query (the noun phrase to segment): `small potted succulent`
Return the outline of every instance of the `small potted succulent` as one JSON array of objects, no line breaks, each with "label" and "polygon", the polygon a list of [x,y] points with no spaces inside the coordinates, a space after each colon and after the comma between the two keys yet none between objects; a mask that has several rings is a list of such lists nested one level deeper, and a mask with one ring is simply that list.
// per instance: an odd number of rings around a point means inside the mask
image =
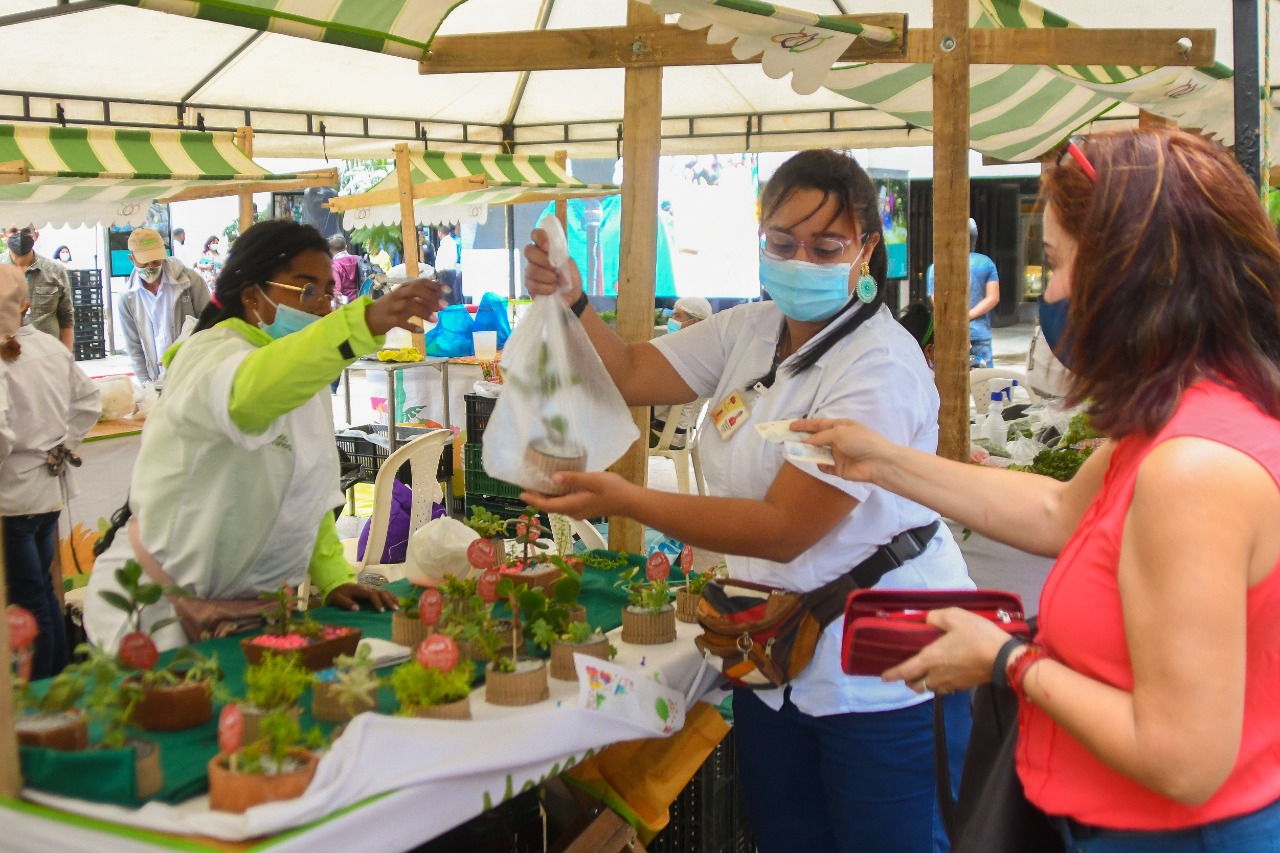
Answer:
[{"label": "small potted succulent", "polygon": [[468,547],[467,556],[469,563],[480,572],[495,567],[518,586],[533,586],[549,589],[562,574],[565,561],[559,558],[542,556],[537,544],[542,531],[536,508],[526,507],[524,513],[515,520],[515,540],[520,549],[520,553],[507,557],[487,540],[477,540]]},{"label": "small potted succulent", "polygon": [[686,576],[686,582],[683,588],[678,589],[676,593],[676,618],[680,621],[688,623],[697,623],[696,609],[703,590],[711,580],[723,577],[727,574],[727,567],[721,564],[704,573],[693,572],[691,567],[692,561],[691,549],[687,544],[681,554],[682,567]]},{"label": "small potted succulent", "polygon": [[333,667],[316,673],[315,681],[312,687],[312,715],[315,719],[329,722],[344,723],[361,713],[376,710],[379,682],[373,671],[371,655],[368,646],[361,646],[354,656],[342,655],[335,659]]},{"label": "small potted succulent", "polygon": [[457,644],[447,634],[437,634],[426,639],[419,647],[414,659],[401,664],[390,674],[389,683],[400,705],[399,715],[438,719],[465,720],[471,719],[470,698],[473,671],[469,661],[459,662],[460,654]]},{"label": "small potted succulent", "polygon": [[464,617],[474,609],[483,605],[477,595],[477,581],[475,577],[462,579],[450,574],[446,574],[438,585],[443,597],[443,615],[446,620],[456,617]]},{"label": "small potted succulent", "polygon": [[308,612],[300,619],[293,619],[296,599],[290,587],[282,585],[277,591],[263,594],[262,598],[276,600],[277,606],[264,613],[268,626],[267,631],[260,635],[242,640],[240,648],[251,666],[259,662],[265,652],[296,652],[303,667],[314,671],[329,668],[338,655],[354,655],[361,637],[361,630],[356,628],[322,625],[314,620]]},{"label": "small potted succulent", "polygon": [[540,620],[531,625],[532,639],[541,647],[550,651],[550,677],[562,680],[577,681],[577,675],[574,654],[581,654],[607,660],[612,659],[618,651],[598,627],[594,628],[585,622],[569,622],[561,629],[553,628],[550,623]]},{"label": "small potted succulent", "polygon": [[513,706],[533,704],[549,697],[546,662],[539,660],[521,659],[520,653],[525,645],[519,619],[519,603],[516,596],[516,588],[509,578],[501,578],[496,570],[488,569],[478,580],[479,595],[490,605],[500,596],[506,596],[512,607],[513,614],[509,626],[503,626],[493,619],[490,606],[472,615],[461,629],[462,633],[482,654],[486,665],[485,700],[491,704]]},{"label": "small potted succulent", "polygon": [[240,708],[243,719],[244,737],[247,744],[258,740],[260,721],[271,713],[279,711],[297,718],[300,712],[298,701],[307,688],[312,685],[315,677],[314,673],[304,666],[296,653],[278,653],[266,651],[255,664],[249,666],[245,673],[245,705]]},{"label": "small potted succulent", "polygon": [[629,604],[622,610],[622,642],[634,644],[660,644],[674,641],[676,637],[675,609],[672,603],[668,579],[670,571],[670,561],[661,551],[657,551],[649,558],[642,577],[638,567],[625,571],[617,585],[626,590]]},{"label": "small potted succulent", "polygon": [[426,589],[418,596],[410,595],[400,598],[400,610],[393,611],[391,622],[391,640],[400,645],[416,648],[431,634],[443,615],[444,597],[440,589],[432,587]]},{"label": "small potted succulent", "polygon": [[492,614],[493,604],[500,598],[499,585],[504,578],[497,569],[490,569],[481,573],[475,583],[476,594],[470,598],[465,611],[455,610],[445,614],[441,624],[447,632],[459,641],[462,652],[467,658],[477,661],[492,661],[495,654],[514,656],[516,652],[524,648],[525,640],[523,628],[518,618],[496,620]]},{"label": "small potted succulent", "polygon": [[216,811],[242,813],[257,805],[296,798],[304,793],[315,773],[319,750],[325,746],[325,737],[317,727],[303,734],[297,718],[281,710],[275,711],[261,719],[259,735],[252,739],[245,738],[237,722],[237,705],[228,705],[224,710],[219,729],[220,753],[208,762],[209,808]]},{"label": "small potted succulent", "polygon": [[505,539],[510,533],[514,520],[510,519],[505,519],[482,506],[472,505],[468,519],[464,519],[464,523],[482,538],[491,541],[499,552],[503,551]]}]

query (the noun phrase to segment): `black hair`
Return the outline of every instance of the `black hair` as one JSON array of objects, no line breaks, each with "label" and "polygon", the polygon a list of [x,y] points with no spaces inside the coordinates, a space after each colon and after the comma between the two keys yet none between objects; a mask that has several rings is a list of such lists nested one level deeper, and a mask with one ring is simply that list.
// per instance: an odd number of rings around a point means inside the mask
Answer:
[{"label": "black hair", "polygon": [[64,250],[67,250],[69,255],[71,254],[68,245],[61,245],[54,251],[53,256],[54,259],[58,259],[59,254]]},{"label": "black hair", "polygon": [[898,322],[906,329],[923,349],[934,341],[934,323],[933,308],[927,300],[920,300],[907,304],[897,315]]},{"label": "black hair", "polygon": [[341,252],[347,250],[348,244],[345,238],[340,234],[334,234],[328,238],[327,244],[331,252]]},{"label": "black hair", "polygon": [[[871,179],[850,154],[830,149],[802,151],[783,163],[763,188],[760,195],[760,215],[762,223],[796,191],[812,189],[824,193],[819,208],[832,198],[836,203],[835,217],[852,216],[865,240],[873,233],[879,237],[868,261],[870,272],[877,285],[876,295],[869,304],[852,297],[831,322],[836,326],[802,352],[788,368],[791,375],[798,375],[812,366],[838,342],[852,333],[884,303],[885,282],[887,277],[887,256],[876,191]],[[771,384],[777,366],[760,380],[767,386]]]},{"label": "black hair", "polygon": [[247,288],[258,285],[272,278],[296,257],[307,251],[318,251],[328,255],[329,249],[327,241],[313,226],[300,224],[290,219],[264,220],[253,225],[236,240],[216,281],[213,300],[206,306],[199,319],[195,331],[202,331],[230,318],[243,318],[244,310],[242,295]]}]

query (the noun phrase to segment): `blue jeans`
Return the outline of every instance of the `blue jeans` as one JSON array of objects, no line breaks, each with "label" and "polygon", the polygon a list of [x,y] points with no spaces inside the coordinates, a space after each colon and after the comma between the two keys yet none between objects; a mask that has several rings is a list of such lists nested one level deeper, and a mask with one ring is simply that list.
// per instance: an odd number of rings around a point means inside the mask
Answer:
[{"label": "blue jeans", "polygon": [[19,605],[30,611],[37,622],[38,632],[33,651],[32,680],[46,678],[59,673],[69,662],[69,651],[63,615],[53,588],[50,571],[57,540],[57,524],[60,512],[52,512],[32,515],[3,517],[5,573],[10,603]]},{"label": "blue jeans", "polygon": [[1056,819],[1068,853],[1280,853],[1280,800],[1254,812],[1187,829],[1166,831],[1123,831],[1091,828],[1066,819]]},{"label": "blue jeans", "polygon": [[989,368],[993,366],[993,358],[992,343],[990,339],[979,341],[971,340],[970,345],[970,364],[971,368]]},{"label": "blue jeans", "polygon": [[[932,723],[932,701],[893,711],[813,717],[800,712],[788,699],[779,711],[772,710],[749,690],[734,689],[734,722],[739,776],[752,829],[759,853],[847,851],[907,853],[944,853],[949,849],[937,804]],[[953,793],[957,790],[971,723],[968,693],[944,698]]]}]

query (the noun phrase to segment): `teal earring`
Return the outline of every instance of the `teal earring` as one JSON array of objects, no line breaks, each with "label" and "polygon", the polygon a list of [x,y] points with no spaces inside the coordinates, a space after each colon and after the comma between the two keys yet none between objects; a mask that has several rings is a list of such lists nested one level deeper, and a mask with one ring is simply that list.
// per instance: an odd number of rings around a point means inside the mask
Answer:
[{"label": "teal earring", "polygon": [[878,286],[875,279],[871,276],[870,272],[869,263],[865,262],[862,265],[861,274],[857,281],[855,291],[858,299],[864,303],[871,303],[876,297],[878,290]]}]

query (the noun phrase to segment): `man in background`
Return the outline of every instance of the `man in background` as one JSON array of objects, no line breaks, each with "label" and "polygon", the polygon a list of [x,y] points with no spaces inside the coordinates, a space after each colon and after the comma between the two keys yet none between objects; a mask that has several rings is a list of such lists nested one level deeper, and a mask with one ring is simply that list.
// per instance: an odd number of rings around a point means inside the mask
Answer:
[{"label": "man in background", "polygon": [[446,297],[451,304],[464,303],[459,245],[453,225],[442,225],[437,228],[439,244],[436,250],[435,265],[436,279],[451,288],[451,293]]},{"label": "man in background", "polygon": [[210,300],[209,289],[199,272],[187,266],[178,258],[168,257],[160,233],[148,228],[138,228],[131,233],[128,241],[129,257],[134,265],[127,290],[117,299],[117,317],[124,334],[126,351],[130,358],[137,382],[145,384],[158,382],[164,373],[163,358],[165,351],[194,325]]},{"label": "man in background", "polygon": [[24,226],[10,225],[5,232],[6,251],[0,258],[0,263],[12,264],[25,275],[28,287],[28,299],[30,306],[25,323],[60,340],[71,351],[74,343],[72,296],[66,269],[59,262],[37,255],[33,248],[40,234],[31,223]]},{"label": "man in background", "polygon": [[[996,267],[991,258],[975,251],[978,233],[976,221],[969,218],[970,242],[969,268],[970,274],[969,302],[970,340],[970,366],[988,368],[993,365],[990,313],[999,302],[999,282]],[[932,301],[934,293],[934,267],[931,263],[927,273],[927,293]]]},{"label": "man in background", "polygon": [[346,304],[357,298],[360,285],[359,258],[349,252],[345,238],[339,233],[328,238],[333,276],[335,281],[334,292]]}]

